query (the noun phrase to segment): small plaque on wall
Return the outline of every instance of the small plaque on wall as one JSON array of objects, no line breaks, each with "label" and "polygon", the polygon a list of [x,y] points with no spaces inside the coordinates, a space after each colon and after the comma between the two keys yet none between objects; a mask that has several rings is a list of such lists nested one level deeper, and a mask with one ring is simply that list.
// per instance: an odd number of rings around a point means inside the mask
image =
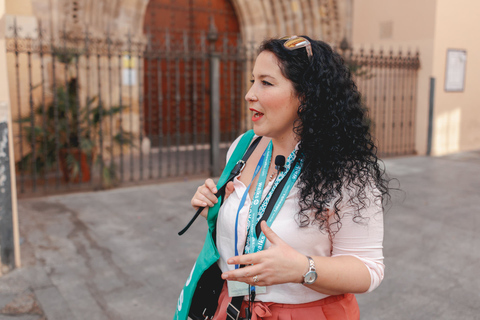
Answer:
[{"label": "small plaque on wall", "polygon": [[445,85],[445,91],[452,92],[460,92],[464,91],[465,82],[466,64],[466,50],[448,49],[447,52],[446,66]]}]

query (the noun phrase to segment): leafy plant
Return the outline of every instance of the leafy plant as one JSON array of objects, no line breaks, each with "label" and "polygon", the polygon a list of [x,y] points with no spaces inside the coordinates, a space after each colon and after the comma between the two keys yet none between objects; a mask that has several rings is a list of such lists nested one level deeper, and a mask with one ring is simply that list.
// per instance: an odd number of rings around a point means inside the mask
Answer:
[{"label": "leafy plant", "polygon": [[[25,171],[47,172],[59,165],[61,155],[59,151],[66,149],[66,161],[72,180],[80,174],[80,164],[78,159],[73,155],[72,150],[79,150],[85,154],[92,165],[95,151],[99,146],[99,139],[104,137],[102,131],[104,121],[122,112],[125,106],[114,106],[107,108],[97,101],[97,97],[89,98],[82,107],[79,100],[77,79],[73,77],[63,86],[58,86],[55,91],[53,100],[47,105],[40,104],[34,110],[34,115],[22,118],[16,122],[21,123],[25,138],[32,143],[32,150],[21,158],[17,163],[19,169]],[[102,174],[103,187],[112,186],[116,181],[116,170],[112,160],[110,165],[106,165],[101,152],[96,158],[95,164],[99,165],[104,168]],[[130,132],[123,131],[112,137],[112,142],[119,146],[132,145]]]}]

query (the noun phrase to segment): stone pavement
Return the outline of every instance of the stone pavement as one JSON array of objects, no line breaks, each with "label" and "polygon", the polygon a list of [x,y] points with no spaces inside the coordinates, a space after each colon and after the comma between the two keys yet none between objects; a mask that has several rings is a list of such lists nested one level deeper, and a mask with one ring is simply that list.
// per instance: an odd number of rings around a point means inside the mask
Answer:
[{"label": "stone pavement", "polygon": [[[206,223],[200,218],[184,236],[176,235],[194,213],[188,201],[201,181],[196,180],[95,192],[19,200],[22,261],[24,266],[0,277],[0,319],[33,320],[45,319],[52,320],[111,320],[172,319],[178,295],[201,247],[205,235]],[[442,157],[411,157],[388,159],[386,163],[388,172],[400,182],[401,191],[393,192],[392,205],[386,214],[385,225],[385,249],[386,277],[380,288],[369,294],[357,295],[363,319],[480,319],[480,152],[468,152]]]}]

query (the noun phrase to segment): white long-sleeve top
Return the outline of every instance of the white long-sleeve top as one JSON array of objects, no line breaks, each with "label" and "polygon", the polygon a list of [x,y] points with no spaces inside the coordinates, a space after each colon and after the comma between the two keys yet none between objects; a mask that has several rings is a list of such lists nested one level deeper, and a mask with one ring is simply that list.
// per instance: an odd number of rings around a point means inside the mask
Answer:
[{"label": "white long-sleeve top", "polygon": [[[296,183],[291,190],[285,202],[274,221],[271,227],[274,232],[294,249],[305,255],[331,257],[346,255],[354,256],[361,260],[369,271],[372,280],[368,292],[377,288],[384,276],[383,251],[383,214],[381,206],[374,199],[373,194],[360,214],[365,218],[359,223],[352,221],[354,209],[347,201],[345,194],[344,200],[339,206],[342,226],[331,241],[327,232],[321,232],[316,224],[300,227],[295,218],[300,209],[299,204],[299,198],[300,190]],[[222,272],[234,269],[234,265],[228,265],[226,261],[235,255],[235,223],[237,211],[242,196],[247,187],[236,177],[233,182],[235,190],[225,201],[218,213],[216,242],[220,255],[218,263]],[[328,296],[308,288],[302,284],[294,283],[268,286],[266,294],[258,294],[256,300],[267,302],[295,304],[306,303],[318,300]],[[245,203],[239,212],[238,227],[238,252],[242,254],[247,234],[247,220],[251,199],[248,194]],[[273,180],[265,186],[262,197],[263,199],[273,185]],[[230,148],[227,154],[227,162],[239,140],[238,138]],[[265,249],[271,245],[267,239]],[[332,217],[330,222],[335,222]]]}]

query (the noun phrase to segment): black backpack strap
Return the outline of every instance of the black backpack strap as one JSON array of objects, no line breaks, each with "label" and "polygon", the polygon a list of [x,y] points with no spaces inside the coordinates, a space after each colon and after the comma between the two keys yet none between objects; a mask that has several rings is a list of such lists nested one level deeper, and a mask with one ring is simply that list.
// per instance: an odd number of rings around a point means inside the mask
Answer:
[{"label": "black backpack strap", "polygon": [[260,141],[262,137],[260,136],[253,141],[245,153],[241,160],[239,160],[232,170],[229,177],[225,183],[218,191],[215,195],[217,196],[217,198],[221,196],[222,198],[221,200],[223,205],[225,193],[226,186],[228,182],[233,181],[234,178],[239,175],[245,166],[248,159],[253,152]]},{"label": "black backpack strap", "polygon": [[227,313],[226,320],[239,320],[240,311],[244,298],[243,296],[235,296],[237,297],[233,297],[227,307]]},{"label": "black backpack strap", "polygon": [[[232,170],[229,177],[223,186],[219,188],[216,194],[214,195],[218,198],[221,196],[222,205],[224,198],[226,185],[236,177],[243,169],[248,159],[260,141],[262,137],[260,135],[251,143],[241,160],[239,160]],[[177,235],[183,235],[189,228],[201,213],[205,207],[200,207],[192,218],[188,223]]]}]

